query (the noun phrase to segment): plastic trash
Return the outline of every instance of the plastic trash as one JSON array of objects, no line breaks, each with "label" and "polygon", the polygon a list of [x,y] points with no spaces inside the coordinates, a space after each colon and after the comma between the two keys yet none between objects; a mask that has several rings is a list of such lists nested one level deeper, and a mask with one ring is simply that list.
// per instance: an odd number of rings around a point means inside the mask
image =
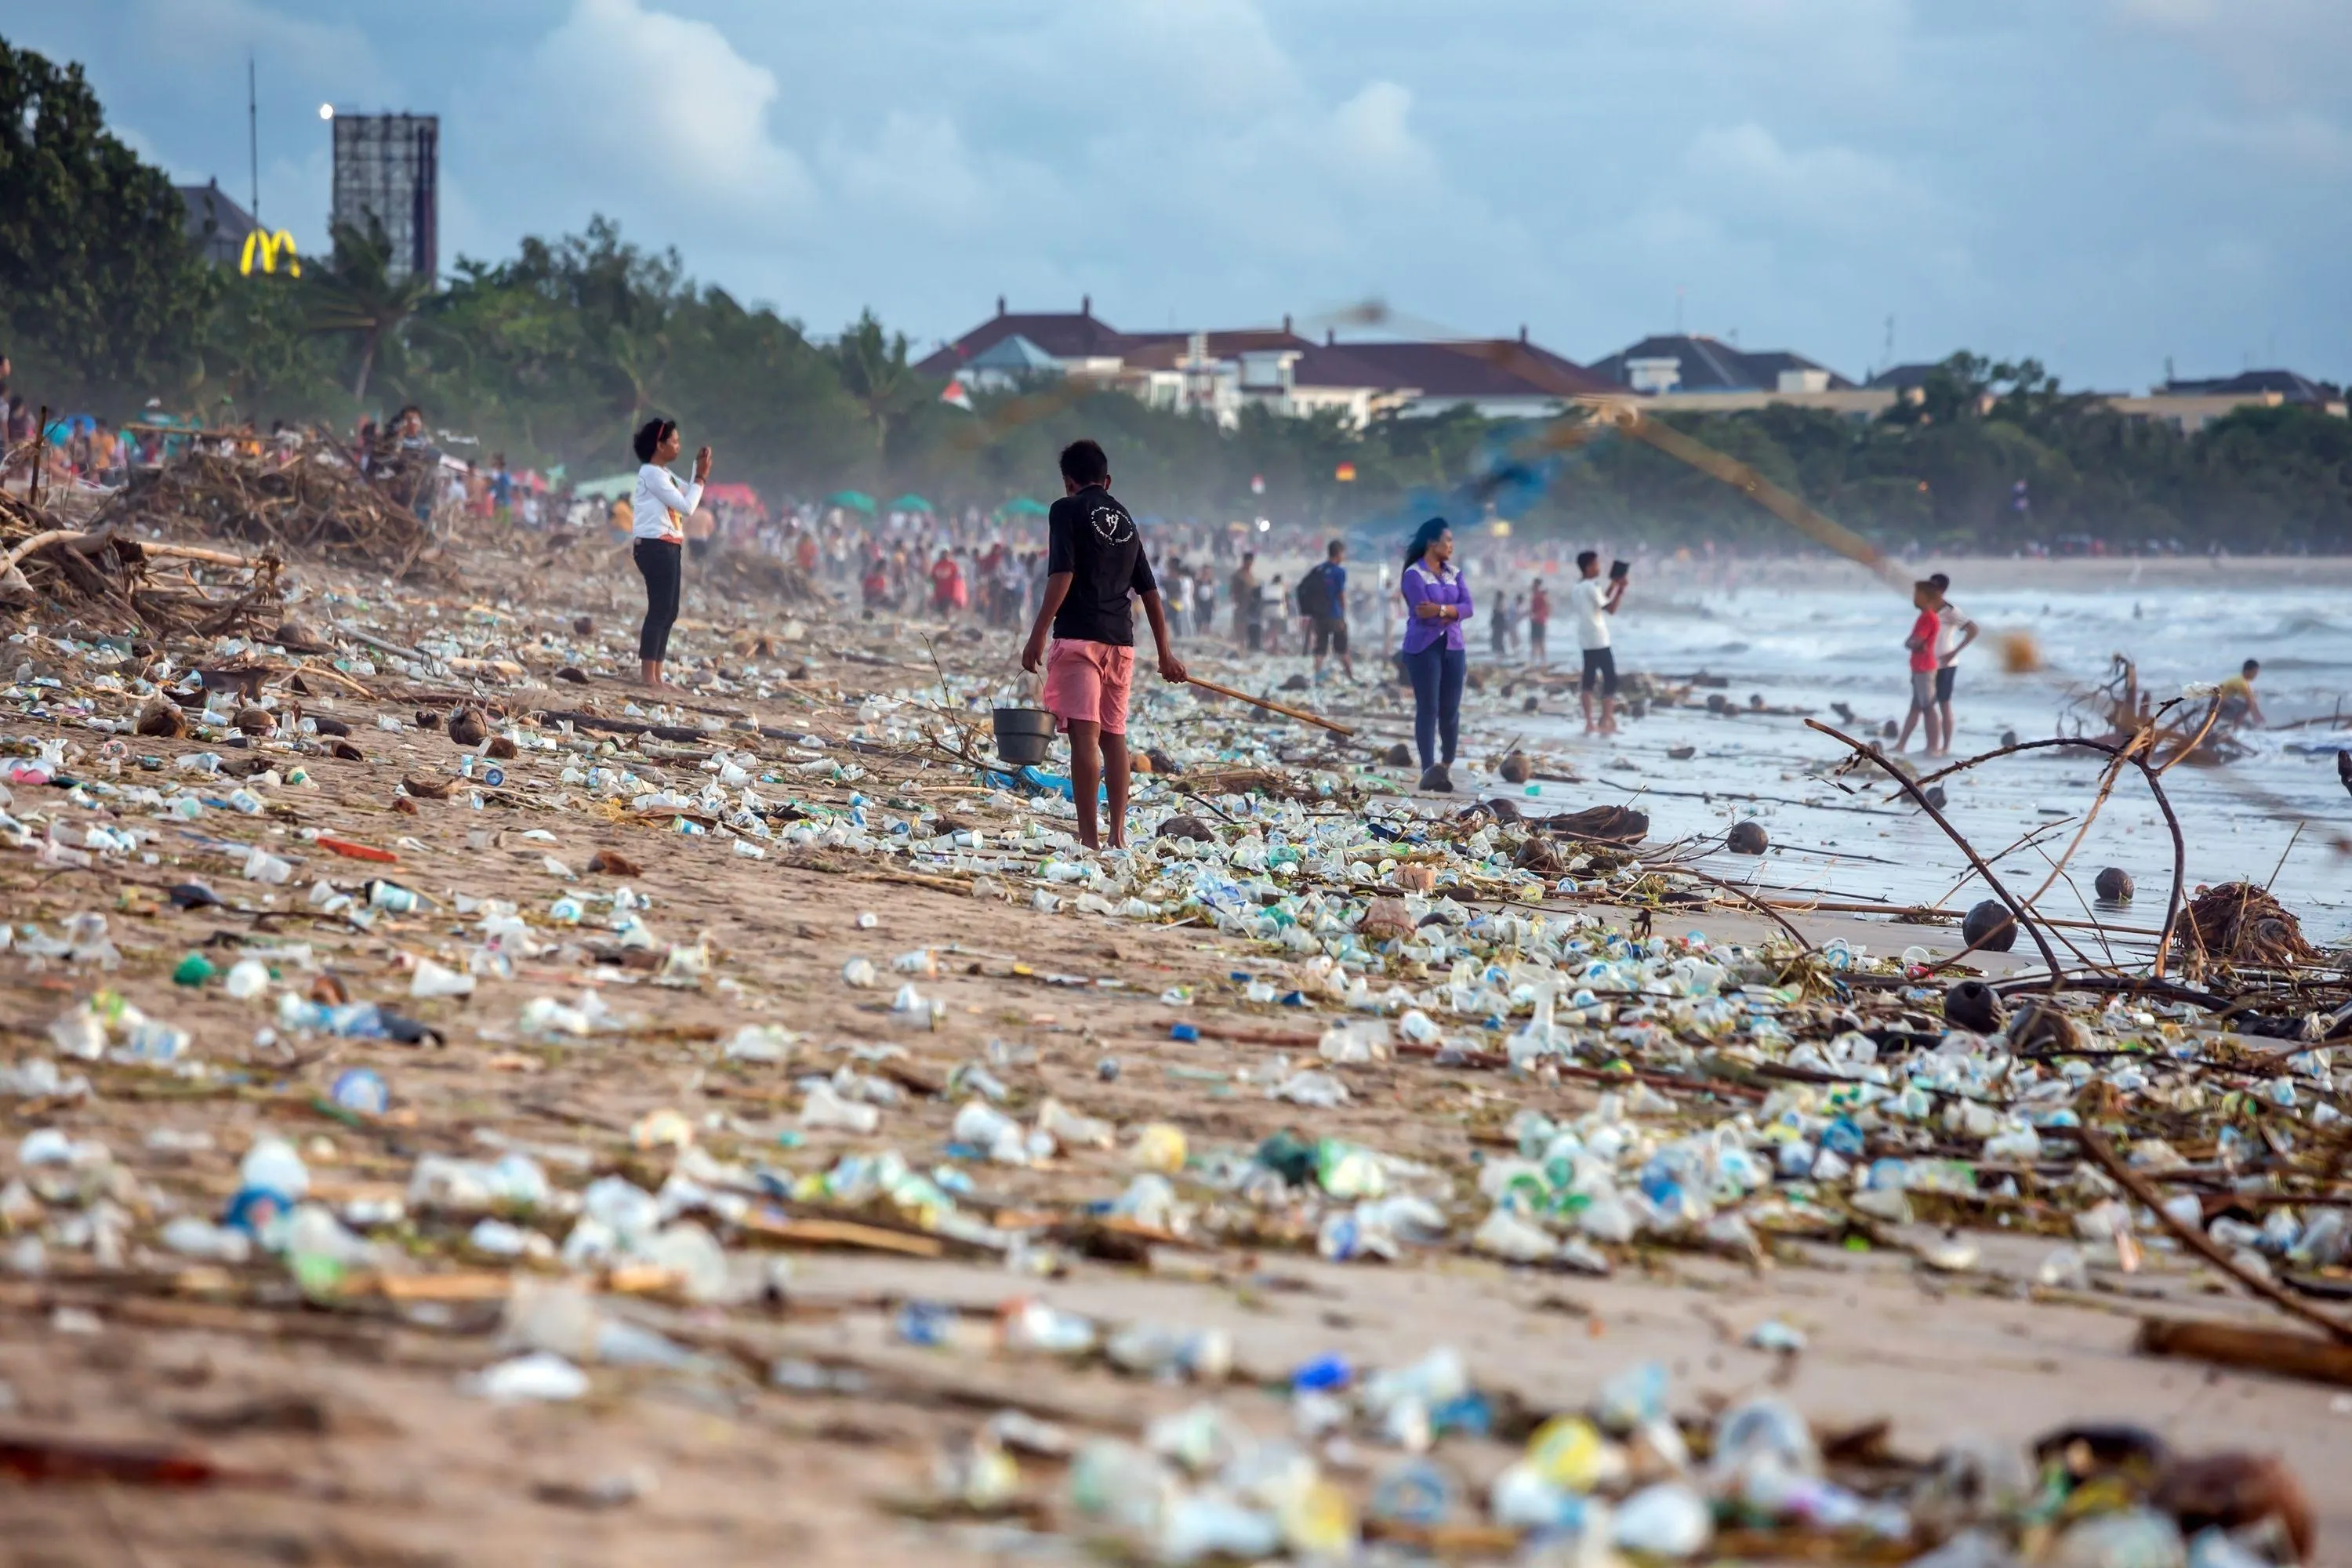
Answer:
[{"label": "plastic trash", "polygon": [[1184,1168],[1188,1151],[1187,1139],[1182,1130],[1166,1122],[1151,1122],[1138,1129],[1129,1158],[1138,1167],[1167,1174],[1176,1174]]},{"label": "plastic trash", "polygon": [[1704,1497],[1680,1482],[1663,1482],[1644,1489],[1625,1499],[1616,1509],[1612,1536],[1616,1544],[1624,1550],[1662,1557],[1685,1559],[1704,1551],[1713,1533],[1713,1513]]},{"label": "plastic trash", "polygon": [[355,1068],[347,1069],[338,1075],[331,1088],[330,1097],[336,1105],[364,1116],[381,1116],[389,1109],[390,1093],[384,1079],[372,1068]]},{"label": "plastic trash", "polygon": [[299,1200],[310,1191],[310,1174],[308,1167],[289,1142],[267,1134],[257,1140],[239,1163],[238,1177],[241,1186],[278,1194],[290,1200]]},{"label": "plastic trash", "polygon": [[1132,1324],[1114,1332],[1105,1346],[1106,1358],[1118,1369],[1136,1375],[1181,1377],[1190,1381],[1213,1384],[1223,1381],[1232,1370],[1234,1348],[1231,1337],[1220,1329],[1181,1330],[1157,1324]]},{"label": "plastic trash", "polygon": [[233,999],[243,1001],[251,1000],[262,995],[268,991],[270,982],[269,967],[257,958],[240,958],[229,970],[224,983],[224,991]]},{"label": "plastic trash", "polygon": [[567,1359],[546,1352],[535,1352],[498,1363],[462,1382],[469,1392],[499,1403],[570,1401],[583,1396],[590,1387],[587,1374]]},{"label": "plastic trash", "polygon": [[2059,1535],[2046,1561],[2055,1568],[2187,1568],[2189,1552],[2179,1526],[2171,1517],[2145,1507],[2132,1507],[2076,1520]]},{"label": "plastic trash", "polygon": [[805,1095],[799,1118],[801,1125],[811,1130],[836,1130],[865,1137],[879,1131],[882,1111],[871,1105],[852,1102],[842,1099],[827,1082],[818,1082]]},{"label": "plastic trash", "polygon": [[1063,1356],[1085,1355],[1098,1342],[1100,1330],[1092,1321],[1033,1299],[1018,1299],[999,1310],[998,1341],[1009,1352],[1025,1352]]},{"label": "plastic trash", "polygon": [[474,974],[455,971],[430,958],[419,960],[412,978],[409,992],[412,998],[460,997],[473,994],[477,983]]}]

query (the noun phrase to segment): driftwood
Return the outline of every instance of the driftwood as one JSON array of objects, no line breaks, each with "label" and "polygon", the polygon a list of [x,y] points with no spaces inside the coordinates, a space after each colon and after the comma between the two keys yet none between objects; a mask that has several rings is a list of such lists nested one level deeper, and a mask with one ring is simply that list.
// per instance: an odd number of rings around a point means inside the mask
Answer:
[{"label": "driftwood", "polygon": [[[131,538],[110,521],[89,530],[53,527],[45,514],[12,499],[0,511],[0,529],[26,528],[27,536],[7,542],[0,559],[0,606],[21,611],[45,602],[75,611],[97,610],[154,633],[216,636],[242,626],[252,628],[263,624],[260,613],[278,603],[280,563],[273,551],[253,555]],[[203,592],[191,575],[187,589],[162,588],[148,574],[152,561],[181,560],[247,574],[225,598]]]},{"label": "driftwood", "polygon": [[2214,1364],[2281,1374],[2352,1387],[2352,1345],[2334,1343],[2301,1333],[2200,1321],[2148,1318],[2142,1321],[2135,1347],[2141,1354],[2201,1361]]},{"label": "driftwood", "polygon": [[357,562],[396,576],[405,576],[434,542],[429,523],[398,504],[362,473],[343,450],[329,440],[311,438],[289,450],[274,448],[257,456],[197,447],[175,457],[157,469],[140,472],[100,512],[100,521],[143,524],[156,529],[250,541],[283,552],[304,551]]},{"label": "driftwood", "polygon": [[1355,731],[1311,712],[1246,693],[1198,677],[1187,677],[1188,684],[1273,712],[1319,727],[1345,737],[1353,737]]}]

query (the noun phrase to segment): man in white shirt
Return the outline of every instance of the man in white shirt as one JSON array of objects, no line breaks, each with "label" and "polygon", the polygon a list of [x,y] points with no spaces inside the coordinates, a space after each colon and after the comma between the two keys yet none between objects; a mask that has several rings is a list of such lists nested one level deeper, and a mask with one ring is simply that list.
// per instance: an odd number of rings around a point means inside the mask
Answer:
[{"label": "man in white shirt", "polygon": [[[1576,557],[1580,579],[1569,590],[1569,616],[1576,629],[1583,662],[1580,689],[1586,734],[1615,733],[1614,700],[1619,684],[1608,617],[1618,612],[1627,585],[1627,576],[1618,572],[1603,582],[1597,552],[1586,550]],[[1597,685],[1600,692],[1599,717],[1596,724],[1594,698]]]},{"label": "man in white shirt", "polygon": [[[1949,754],[1954,735],[1952,701],[1958,657],[1979,635],[1977,625],[1949,603],[1948,596],[1940,608],[1934,692],[1942,724],[1943,745],[1941,754]],[[1941,595],[1948,595],[1949,576],[1938,572],[1927,579]]]}]

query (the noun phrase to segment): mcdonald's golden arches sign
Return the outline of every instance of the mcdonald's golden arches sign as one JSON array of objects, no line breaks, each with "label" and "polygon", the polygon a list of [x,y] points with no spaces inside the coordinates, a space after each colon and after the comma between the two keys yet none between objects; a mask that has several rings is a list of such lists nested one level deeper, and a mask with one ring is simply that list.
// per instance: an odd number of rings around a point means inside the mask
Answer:
[{"label": "mcdonald's golden arches sign", "polygon": [[294,238],[286,229],[268,233],[257,227],[246,236],[240,260],[240,274],[249,276],[255,271],[257,259],[259,269],[266,274],[275,274],[278,269],[279,255],[283,252],[287,274],[295,278],[300,277],[300,268]]}]

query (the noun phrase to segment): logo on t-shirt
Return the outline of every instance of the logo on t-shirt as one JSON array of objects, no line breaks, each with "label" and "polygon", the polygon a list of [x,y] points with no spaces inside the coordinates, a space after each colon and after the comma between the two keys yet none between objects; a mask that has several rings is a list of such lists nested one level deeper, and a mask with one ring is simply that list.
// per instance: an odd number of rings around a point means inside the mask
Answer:
[{"label": "logo on t-shirt", "polygon": [[1132,519],[1120,508],[1114,506],[1098,506],[1092,510],[1090,521],[1095,533],[1103,543],[1110,545],[1122,544],[1136,536]]}]

